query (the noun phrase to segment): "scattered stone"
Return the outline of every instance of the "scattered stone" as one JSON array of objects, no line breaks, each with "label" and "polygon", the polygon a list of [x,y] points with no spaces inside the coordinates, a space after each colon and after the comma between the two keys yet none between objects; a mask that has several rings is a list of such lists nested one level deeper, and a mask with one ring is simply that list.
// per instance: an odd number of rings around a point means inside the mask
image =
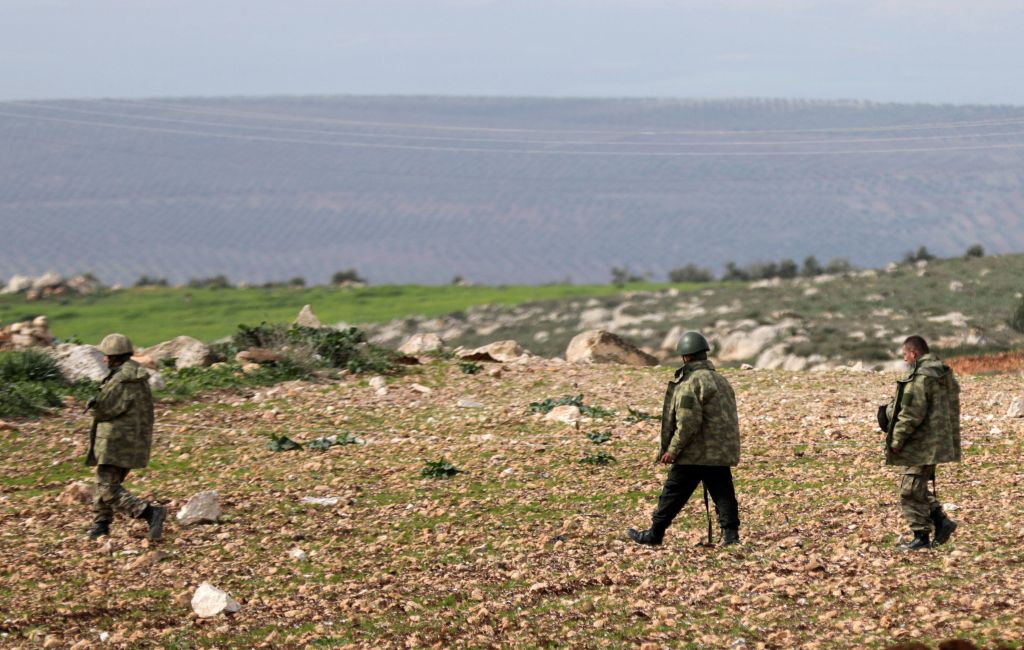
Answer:
[{"label": "scattered stone", "polygon": [[219,495],[217,491],[203,491],[192,496],[182,509],[178,510],[177,517],[178,521],[183,527],[201,523],[214,523],[218,521],[222,513]]},{"label": "scattered stone", "polygon": [[339,497],[312,497],[308,496],[300,498],[300,503],[321,506],[336,506],[339,502]]},{"label": "scattered stone", "polygon": [[59,502],[64,505],[72,506],[80,504],[88,504],[93,501],[95,490],[95,486],[88,482],[79,480],[69,484],[64,488],[59,497]]},{"label": "scattered stone", "polygon": [[475,400],[468,399],[460,399],[457,403],[457,407],[464,408],[481,408],[485,405]]},{"label": "scattered stone", "polygon": [[433,389],[430,388],[417,383],[413,383],[410,387],[413,391],[423,394],[429,394],[433,392]]},{"label": "scattered stone", "polygon": [[592,330],[579,334],[571,340],[566,351],[566,360],[571,363],[616,363],[634,366],[653,366],[658,365],[658,360],[615,334],[602,330]]},{"label": "scattered stone", "polygon": [[544,421],[550,421],[561,422],[567,424],[574,424],[580,420],[581,416],[581,411],[576,405],[562,405],[554,408],[544,416]]},{"label": "scattered stone", "polygon": [[247,350],[238,352],[235,356],[236,361],[243,364],[248,363],[264,364],[276,362],[281,360],[282,356],[279,352],[264,348],[251,348]]},{"label": "scattered stone", "polygon": [[194,612],[202,618],[208,618],[216,616],[221,613],[234,613],[240,611],[241,607],[230,595],[207,582],[202,582],[191,598],[191,606]]},{"label": "scattered stone", "polygon": [[61,344],[56,347],[52,354],[65,379],[71,382],[75,382],[86,379],[98,382],[105,378],[109,371],[103,354],[95,347],[91,345]]},{"label": "scattered stone", "polygon": [[370,388],[376,389],[380,389],[386,387],[387,381],[385,377],[377,375],[371,378],[368,383]]},{"label": "scattered stone", "polygon": [[13,424],[7,422],[3,420],[0,420],[0,431],[12,431],[17,430],[17,427]]},{"label": "scattered stone", "polygon": [[505,340],[492,343],[469,351],[461,350],[456,352],[457,356],[464,360],[490,362],[506,362],[517,361],[524,357],[529,357],[530,353],[513,340]]},{"label": "scattered stone", "polygon": [[311,305],[307,304],[306,303],[300,311],[294,323],[296,326],[320,329],[323,327],[322,323],[313,311]]},{"label": "scattered stone", "polygon": [[161,390],[166,388],[166,382],[162,374],[158,371],[152,370],[149,374],[148,383],[152,391]]},{"label": "scattered stone", "polygon": [[293,560],[297,562],[306,562],[309,558],[308,554],[300,548],[296,547],[288,551],[288,556]]},{"label": "scattered stone", "polygon": [[503,373],[503,367],[493,367],[488,369],[486,374],[490,377],[495,378],[500,378]]},{"label": "scattered stone", "polygon": [[132,571],[149,568],[170,557],[169,553],[163,551],[155,550],[156,551],[151,551],[141,556],[128,565],[128,569]]},{"label": "scattered stone", "polygon": [[408,338],[398,349],[398,352],[406,355],[415,356],[444,350],[444,343],[440,336],[434,333],[417,333]]},{"label": "scattered stone", "polygon": [[1024,400],[1020,397],[1015,397],[1012,401],[1006,416],[1017,418],[1024,417]]},{"label": "scattered stone", "polygon": [[260,371],[263,367],[258,363],[246,363],[241,366],[241,369],[244,374],[251,374]]},{"label": "scattered stone", "polygon": [[949,285],[949,290],[952,292],[959,292],[963,290],[964,286],[963,282],[958,280],[952,280]]},{"label": "scattered stone", "polygon": [[187,336],[179,336],[151,347],[138,350],[139,355],[148,357],[158,363],[166,359],[174,359],[176,368],[208,366],[217,361],[217,356],[209,346],[194,338]]},{"label": "scattered stone", "polygon": [[747,363],[745,363],[741,365],[740,369],[746,371],[753,370],[754,368],[755,367]]}]

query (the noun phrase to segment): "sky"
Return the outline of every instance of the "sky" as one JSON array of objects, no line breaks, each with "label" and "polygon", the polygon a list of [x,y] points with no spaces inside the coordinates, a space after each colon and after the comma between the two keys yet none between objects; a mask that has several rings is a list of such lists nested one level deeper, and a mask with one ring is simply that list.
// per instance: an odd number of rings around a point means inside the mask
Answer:
[{"label": "sky", "polygon": [[865,100],[887,102],[1024,104],[1024,2],[1017,0],[367,0],[0,0],[0,101],[65,98],[217,96],[408,94],[506,96],[710,98],[763,97]]}]

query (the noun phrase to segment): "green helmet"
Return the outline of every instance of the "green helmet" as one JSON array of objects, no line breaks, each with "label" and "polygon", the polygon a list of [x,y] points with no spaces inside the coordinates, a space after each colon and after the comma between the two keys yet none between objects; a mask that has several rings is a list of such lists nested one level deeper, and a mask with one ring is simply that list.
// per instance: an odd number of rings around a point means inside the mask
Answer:
[{"label": "green helmet", "polygon": [[703,335],[696,331],[687,331],[681,336],[677,345],[677,353],[682,356],[696,354],[700,352],[707,352],[711,350],[708,341]]},{"label": "green helmet", "polygon": [[133,346],[130,340],[125,335],[118,333],[113,333],[106,336],[97,347],[105,356],[115,356],[133,353]]}]

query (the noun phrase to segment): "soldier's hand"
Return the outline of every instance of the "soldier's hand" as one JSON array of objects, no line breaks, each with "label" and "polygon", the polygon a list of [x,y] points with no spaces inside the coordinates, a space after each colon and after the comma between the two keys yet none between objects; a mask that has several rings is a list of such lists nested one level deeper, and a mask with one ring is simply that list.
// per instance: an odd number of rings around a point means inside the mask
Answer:
[{"label": "soldier's hand", "polygon": [[675,459],[675,455],[670,452],[667,452],[662,455],[660,462],[663,464],[672,464]]},{"label": "soldier's hand", "polygon": [[97,402],[97,398],[92,396],[87,402],[84,409],[86,412],[96,407]]}]

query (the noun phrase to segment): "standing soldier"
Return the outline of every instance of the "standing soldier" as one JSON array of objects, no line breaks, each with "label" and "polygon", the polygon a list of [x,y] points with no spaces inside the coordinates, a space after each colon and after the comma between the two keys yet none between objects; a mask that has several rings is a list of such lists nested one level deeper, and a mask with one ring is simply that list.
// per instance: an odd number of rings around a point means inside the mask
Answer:
[{"label": "standing soldier", "polygon": [[677,371],[666,392],[662,416],[661,448],[658,460],[662,463],[672,465],[648,530],[628,529],[629,538],[640,544],[661,545],[665,532],[699,484],[703,483],[706,501],[709,492],[714,502],[725,545],[738,544],[740,523],[737,503],[730,467],[738,465],[740,453],[740,439],[735,395],[729,383],[706,358],[710,347],[704,336],[694,331],[683,333],[677,348],[684,365]]},{"label": "standing soldier", "polygon": [[133,347],[127,336],[115,333],[105,337],[99,346],[109,367],[109,373],[102,381],[99,393],[88,402],[87,409],[94,411],[86,466],[96,466],[96,493],[94,499],[94,523],[87,536],[94,539],[109,534],[115,511],[135,518],[146,520],[149,526],[148,539],[155,540],[160,538],[166,513],[165,507],[147,503],[124,489],[122,484],[131,469],[146,467],[150,459],[154,417],[154,406],[148,382],[149,373],[132,359]]},{"label": "standing soldier", "polygon": [[897,382],[896,396],[886,409],[886,464],[904,467],[900,490],[902,512],[914,535],[912,540],[898,545],[904,550],[916,550],[930,547],[929,535],[934,524],[936,546],[945,543],[957,528],[957,523],[947,517],[933,491],[928,490],[927,481],[932,480],[934,485],[936,464],[961,461],[960,426],[960,388],[951,368],[932,355],[925,340],[917,335],[906,338],[903,347],[903,359],[912,367],[909,376]]}]

